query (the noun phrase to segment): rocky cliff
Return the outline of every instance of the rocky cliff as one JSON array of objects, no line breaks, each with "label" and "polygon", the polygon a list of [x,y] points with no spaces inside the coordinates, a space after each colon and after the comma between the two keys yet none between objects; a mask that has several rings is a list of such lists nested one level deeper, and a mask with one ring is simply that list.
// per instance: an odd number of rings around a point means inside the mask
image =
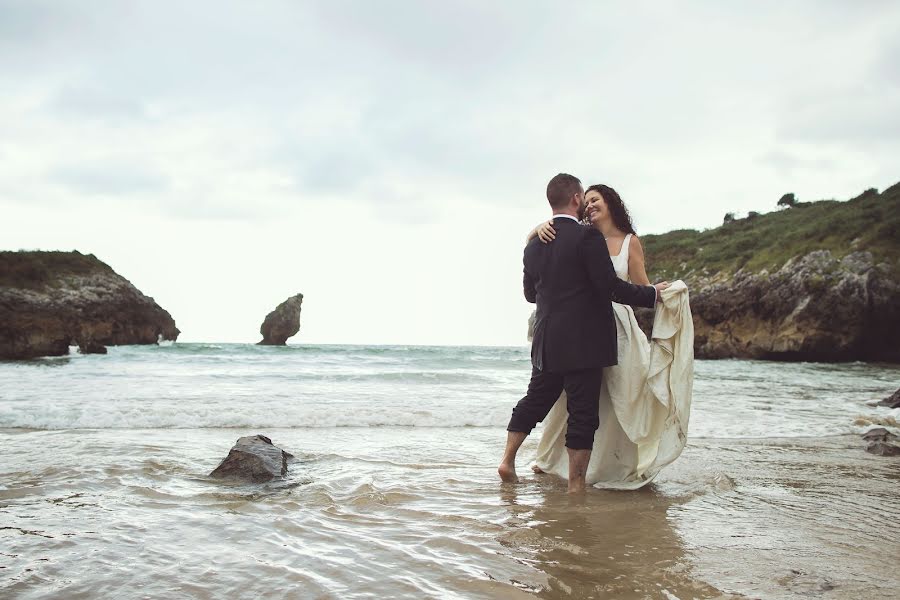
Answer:
[{"label": "rocky cliff", "polygon": [[900,362],[900,346],[896,337],[900,329],[900,281],[891,277],[886,265],[876,265],[870,252],[857,252],[838,259],[825,249],[791,260],[774,273],[740,271],[729,277],[693,277],[688,279],[692,290],[691,304],[695,326],[695,354],[702,358],[726,358],[733,357],[781,360],[841,361],[850,360],[883,360]]},{"label": "rocky cliff", "polygon": [[[873,360],[900,362],[900,233],[900,183],[880,194],[872,190],[847,202],[828,201],[797,204],[781,211],[728,221],[718,228],[701,232],[685,230],[643,238],[651,280],[684,279],[690,289],[695,328],[695,352],[698,357],[828,361]],[[650,315],[641,312],[639,319],[646,323]]]},{"label": "rocky cliff", "polygon": [[105,353],[106,345],[154,344],[161,340],[175,340],[180,333],[169,313],[93,255],[83,255],[78,252],[0,252],[0,359],[20,359],[68,354],[70,345],[78,345],[83,353]]}]

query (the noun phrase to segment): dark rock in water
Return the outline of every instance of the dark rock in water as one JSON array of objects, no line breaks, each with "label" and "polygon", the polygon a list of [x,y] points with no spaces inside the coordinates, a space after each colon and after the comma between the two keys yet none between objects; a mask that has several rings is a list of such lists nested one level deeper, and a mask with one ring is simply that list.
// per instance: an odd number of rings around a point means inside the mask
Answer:
[{"label": "dark rock in water", "polygon": [[103,353],[108,345],[157,344],[160,339],[176,340],[180,332],[170,314],[107,265],[92,255],[84,255],[78,252],[5,252],[0,252],[0,359],[26,359],[44,356],[68,355],[70,344],[78,345],[83,353]]},{"label": "dark rock in water", "polygon": [[900,446],[892,443],[897,437],[885,428],[879,427],[868,430],[863,436],[863,439],[868,442],[866,451],[872,454],[880,456],[900,456]]},{"label": "dark rock in water", "polygon": [[817,596],[824,592],[832,591],[837,587],[832,581],[820,575],[807,573],[798,569],[790,569],[788,573],[776,579],[778,583],[795,594],[806,596]]},{"label": "dark rock in water", "polygon": [[885,406],[891,408],[900,408],[900,388],[890,396],[884,399],[877,403],[877,406]]},{"label": "dark rock in water", "polygon": [[256,483],[266,482],[278,477],[284,477],[287,473],[287,463],[292,455],[273,445],[271,439],[263,435],[240,437],[222,462],[210,475],[212,477],[241,479]]},{"label": "dark rock in water", "polygon": [[258,345],[286,345],[287,339],[298,333],[300,326],[300,317],[303,294],[297,294],[278,305],[275,310],[268,314],[260,328],[260,332],[264,339]]},{"label": "dark rock in water", "polygon": [[869,430],[862,436],[865,441],[872,442],[882,442],[897,440],[897,436],[888,431],[886,428],[878,427]]},{"label": "dark rock in water", "polygon": [[868,444],[866,451],[872,454],[880,456],[900,456],[900,446],[885,442],[876,441]]},{"label": "dark rock in water", "polygon": [[80,342],[79,349],[79,353],[84,354],[107,354],[108,352],[107,348],[103,345],[96,342],[92,340],[88,341]]}]

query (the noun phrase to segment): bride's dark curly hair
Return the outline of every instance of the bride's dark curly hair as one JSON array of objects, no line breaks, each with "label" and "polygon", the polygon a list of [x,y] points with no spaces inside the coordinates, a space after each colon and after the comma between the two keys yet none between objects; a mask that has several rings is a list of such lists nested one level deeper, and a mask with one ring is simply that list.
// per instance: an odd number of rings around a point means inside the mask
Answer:
[{"label": "bride's dark curly hair", "polygon": [[610,212],[611,217],[614,224],[617,228],[627,234],[636,234],[630,214],[619,195],[614,189],[606,185],[600,184],[589,186],[585,193],[592,191],[598,192],[605,201]]}]

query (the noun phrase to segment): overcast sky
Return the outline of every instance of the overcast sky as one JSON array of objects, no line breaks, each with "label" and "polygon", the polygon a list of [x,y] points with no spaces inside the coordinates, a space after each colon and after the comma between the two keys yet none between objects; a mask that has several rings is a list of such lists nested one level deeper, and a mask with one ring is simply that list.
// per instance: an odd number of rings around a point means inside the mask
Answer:
[{"label": "overcast sky", "polygon": [[547,180],[561,170],[614,186],[630,207],[639,233],[717,226],[726,212],[769,211],[786,191],[803,200],[852,197],[870,186],[884,189],[900,178],[900,3],[872,1],[675,2],[423,1],[222,2],[0,0],[0,249],[77,249],[97,255],[172,313],[186,341],[256,341],[263,316],[290,294],[306,294],[299,343],[524,344],[529,307],[521,295],[521,252],[526,231],[549,215],[544,193]]}]

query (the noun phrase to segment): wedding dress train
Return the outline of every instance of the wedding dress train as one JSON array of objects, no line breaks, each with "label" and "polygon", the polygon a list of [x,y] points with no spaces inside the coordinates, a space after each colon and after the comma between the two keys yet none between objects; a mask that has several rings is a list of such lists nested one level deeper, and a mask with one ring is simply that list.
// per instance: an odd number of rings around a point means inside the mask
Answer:
[{"label": "wedding dress train", "polygon": [[[662,300],[657,303],[650,343],[639,327],[631,306],[613,303],[617,329],[618,365],[606,368],[600,398],[600,426],[595,435],[593,449],[586,476],[586,482],[596,487],[616,489],[637,489],[650,482],[660,470],[678,457],[686,444],[693,383],[693,328],[687,286],[680,280],[661,293]],[[544,420],[535,463],[541,470],[566,478],[568,474],[568,457],[565,446],[567,419],[566,395],[565,391]],[[627,280],[630,235],[624,240],[622,251],[611,259],[619,277]]]}]

